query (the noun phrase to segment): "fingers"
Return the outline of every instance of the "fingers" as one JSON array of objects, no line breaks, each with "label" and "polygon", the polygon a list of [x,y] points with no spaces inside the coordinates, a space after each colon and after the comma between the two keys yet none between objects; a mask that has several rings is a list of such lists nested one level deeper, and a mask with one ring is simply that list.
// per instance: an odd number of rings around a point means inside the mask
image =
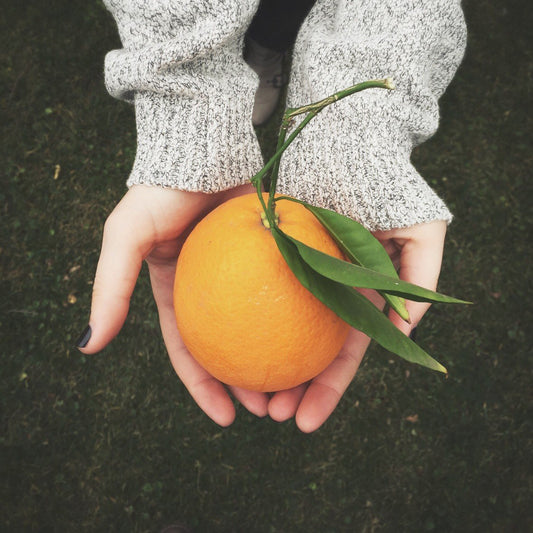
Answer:
[{"label": "fingers", "polygon": [[[436,221],[430,223],[399,230],[405,237],[400,250],[399,269],[399,275],[402,280],[433,290],[437,289],[438,280],[441,268],[446,230],[446,221]],[[415,328],[430,307],[429,303],[411,301],[407,299],[406,304],[410,317],[410,323],[405,322],[392,310],[389,315],[390,319],[401,331],[407,335]]]},{"label": "fingers", "polygon": [[212,196],[138,185],[131,188],[115,208],[107,220],[104,229],[102,247],[94,283],[90,321],[90,329],[83,339],[78,340],[78,347],[85,353],[94,353],[102,349],[117,335],[127,316],[130,300],[143,260],[157,243],[177,238],[192,221],[217,199]]},{"label": "fingers", "polygon": [[83,353],[95,353],[105,347],[116,335],[122,327],[128,312],[130,299],[140,270],[145,249],[151,239],[151,225],[149,219],[147,224],[143,224],[145,217],[141,213],[127,211],[120,203],[105,223],[102,247],[94,282],[90,320],[91,335],[84,347],[79,347]]},{"label": "fingers", "polygon": [[[234,406],[223,385],[199,366],[186,349],[179,335],[175,322],[172,299],[175,263],[181,242],[185,236],[184,231],[209,210],[227,199],[254,191],[253,187],[248,184],[221,193],[210,195],[144,186],[135,186],[131,188],[109,217],[105,225],[102,246],[93,288],[93,295],[89,325],[78,339],[77,346],[83,353],[94,353],[104,348],[119,332],[126,318],[132,293],[144,259],[150,254],[149,266],[164,339],[174,368],[200,407],[217,423],[223,426],[228,425],[233,421],[235,414]],[[245,407],[258,416],[265,416],[267,412],[268,395],[235,389],[233,393]]]},{"label": "fingers", "polygon": [[268,404],[268,415],[274,420],[278,422],[282,422],[294,417],[307,388],[307,384],[303,384],[292,389],[277,392],[272,397]]},{"label": "fingers", "polygon": [[[235,415],[235,410],[232,402],[224,386],[204,370],[194,359],[185,347],[177,329],[173,304],[173,289],[176,260],[183,240],[186,235],[187,230],[174,240],[160,245],[152,252],[147,260],[149,267],[152,288],[158,309],[163,336],[171,361],[176,372],[192,396],[203,411],[220,426],[227,426],[233,422]],[[240,403],[252,413],[262,418],[267,415],[268,395],[261,393],[242,389],[235,387],[230,387],[231,392]],[[212,198],[211,208],[230,198],[254,191],[246,185],[222,193]]]},{"label": "fingers", "polygon": [[214,422],[224,427],[228,426],[234,421],[235,415],[234,405],[222,384],[214,378],[197,363],[187,350],[180,336],[177,328],[173,306],[172,290],[175,270],[175,263],[149,265],[152,288],[158,311],[163,338],[174,370],[198,405]]},{"label": "fingers", "polygon": [[342,396],[353,379],[368,347],[370,339],[358,330],[351,330],[347,341],[340,354],[327,369],[311,382],[296,412],[296,422],[300,430],[307,433],[317,430],[328,418],[337,406]]},{"label": "fingers", "polygon": [[[370,341],[368,337],[356,330],[352,330],[342,351],[329,367],[312,381],[302,394],[302,388],[279,392],[274,395],[269,404],[269,414],[275,419],[280,421],[295,416],[298,427],[304,432],[312,432],[319,428],[329,417],[355,375]],[[404,280],[432,290],[436,289],[441,267],[446,229],[446,221],[436,221],[407,228],[378,232],[374,235],[381,241],[394,263],[399,269],[400,278]],[[390,313],[391,321],[408,336],[430,306],[426,303],[407,301],[406,303],[411,319],[410,325],[393,312]],[[369,291],[361,291],[379,307],[384,304],[375,292]]]},{"label": "fingers", "polygon": [[251,391],[237,387],[232,386],[230,389],[235,398],[249,411],[253,414],[259,417],[265,417],[268,413],[268,408],[269,398],[267,394],[255,391]]},{"label": "fingers", "polygon": [[[309,383],[293,389],[276,393],[269,402],[269,415],[279,422],[295,416],[296,423],[300,430],[307,433],[317,430],[328,418],[334,410],[356,373],[370,342],[370,338],[361,332],[352,328],[342,349],[336,359],[320,374]],[[367,290],[360,290],[374,305],[383,308],[383,300],[375,291]]]}]

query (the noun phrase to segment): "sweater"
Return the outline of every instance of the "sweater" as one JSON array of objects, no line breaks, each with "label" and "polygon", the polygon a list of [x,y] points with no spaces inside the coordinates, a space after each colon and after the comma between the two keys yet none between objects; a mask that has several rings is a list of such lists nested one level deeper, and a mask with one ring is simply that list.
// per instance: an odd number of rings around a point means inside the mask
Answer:
[{"label": "sweater", "polygon": [[[436,133],[439,119],[438,101],[453,77],[463,57],[466,44],[466,28],[459,0],[317,0],[299,31],[293,53],[286,105],[295,107],[314,102],[363,80],[393,77],[396,90],[369,89],[331,105],[313,119],[283,155],[279,173],[278,191],[356,219],[371,230],[385,230],[438,220],[451,221],[452,216],[446,206],[410,163],[412,149]],[[110,95],[134,103],[137,129],[137,153],[127,185],[141,184],[212,193],[246,183],[264,164],[251,119],[257,76],[242,58],[244,36],[258,5],[258,0],[104,0],[116,22],[123,48],[108,52],[105,61],[105,82]]]}]

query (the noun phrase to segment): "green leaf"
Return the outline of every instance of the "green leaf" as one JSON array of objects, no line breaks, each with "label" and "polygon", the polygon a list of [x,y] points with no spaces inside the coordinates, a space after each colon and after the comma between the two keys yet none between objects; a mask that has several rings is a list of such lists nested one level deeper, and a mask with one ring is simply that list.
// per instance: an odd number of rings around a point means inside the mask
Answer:
[{"label": "green leaf", "polygon": [[372,289],[417,301],[436,303],[469,303],[464,301],[426,289],[416,285],[388,276],[379,273],[369,269],[352,264],[314,249],[282,232],[285,237],[295,245],[302,259],[315,271],[329,279],[351,287]]},{"label": "green leaf", "polygon": [[[335,240],[339,247],[353,263],[391,277],[399,279],[395,268],[386,251],[378,240],[363,226],[350,218],[330,210],[313,206],[305,202],[296,200],[309,210],[320,222]],[[398,296],[384,293],[382,295],[389,304],[399,315],[403,319],[409,322],[409,315],[403,298]],[[279,197],[282,199],[295,200],[289,197]]]},{"label": "green leaf", "polygon": [[387,317],[365,297],[352,288],[333,281],[316,272],[302,259],[295,244],[290,240],[277,228],[272,228],[272,234],[282,255],[298,280],[322,302],[332,310],[341,318],[353,327],[361,331],[373,339],[386,349],[409,361],[440,372],[447,373],[446,369],[409,338],[393,325]]}]

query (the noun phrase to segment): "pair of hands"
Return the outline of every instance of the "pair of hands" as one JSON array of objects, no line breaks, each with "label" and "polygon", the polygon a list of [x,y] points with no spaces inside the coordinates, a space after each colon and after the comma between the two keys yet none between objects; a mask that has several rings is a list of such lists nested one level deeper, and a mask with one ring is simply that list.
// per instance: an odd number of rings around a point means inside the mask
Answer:
[{"label": "pair of hands", "polygon": [[[269,416],[279,422],[295,417],[298,427],[304,432],[311,432],[317,429],[327,420],[355,375],[370,341],[368,337],[355,329],[351,330],[346,342],[338,356],[322,373],[310,382],[292,389],[269,394],[224,386],[197,363],[185,347],[177,329],[173,305],[173,287],[176,263],[182,244],[195,223],[218,205],[230,198],[255,191],[250,184],[215,194],[196,193],[138,185],[131,188],[111,213],[105,224],[102,248],[94,283],[90,320],[91,336],[85,347],[79,349],[84,353],[92,354],[102,350],[119,332],[127,316],[130,299],[144,259],[148,264],[153,294],[158,310],[161,329],[171,362],[177,374],[199,406],[213,421],[222,426],[229,426],[235,418],[235,408],[227,390],[250,412],[260,417]],[[405,228],[373,233],[385,247],[399,271],[402,279],[435,290],[440,272],[446,227],[444,220]],[[389,315],[392,322],[407,336],[420,320],[430,304],[407,301],[407,307],[411,316],[411,324],[406,323],[393,312]],[[378,306],[384,305],[381,298],[372,290],[364,294]]]}]

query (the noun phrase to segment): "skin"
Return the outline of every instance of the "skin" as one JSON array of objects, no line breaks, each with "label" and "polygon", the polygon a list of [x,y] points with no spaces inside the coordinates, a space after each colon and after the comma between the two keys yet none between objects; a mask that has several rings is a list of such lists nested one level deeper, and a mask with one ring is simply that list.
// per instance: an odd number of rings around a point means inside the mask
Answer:
[{"label": "skin", "polygon": [[[143,262],[147,261],[154,298],[157,306],[162,334],[173,368],[199,406],[213,421],[222,426],[229,426],[235,420],[235,410],[230,393],[252,413],[260,417],[269,416],[280,423],[294,417],[300,430],[307,433],[315,431],[328,419],[355,375],[370,341],[367,336],[353,328],[337,358],[318,376],[310,382],[291,389],[271,394],[249,391],[235,387],[226,387],[205,371],[194,359],[185,347],[176,326],[172,296],[176,261],[183,242],[195,223],[216,206],[232,197],[254,191],[250,184],[211,195],[138,185],[131,188],[115,208],[106,221],[101,252],[94,283],[90,320],[92,335],[87,345],[79,350],[90,355],[99,352],[118,334],[127,316],[131,296]],[[401,279],[435,290],[440,272],[446,228],[445,221],[437,221],[406,228],[375,232],[375,236],[382,242],[399,271]],[[429,304],[408,301],[407,305],[411,318],[410,325],[394,313],[389,315],[392,322],[408,336],[429,308]],[[365,295],[380,307],[384,304],[374,291],[366,291]]]}]

